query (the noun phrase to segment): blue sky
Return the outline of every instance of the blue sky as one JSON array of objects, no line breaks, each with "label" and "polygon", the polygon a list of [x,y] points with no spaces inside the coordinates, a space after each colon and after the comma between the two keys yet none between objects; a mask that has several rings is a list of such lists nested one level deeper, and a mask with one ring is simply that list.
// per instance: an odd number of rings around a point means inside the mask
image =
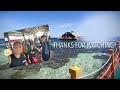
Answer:
[{"label": "blue sky", "polygon": [[3,36],[3,33],[7,31],[10,31],[22,29],[36,26],[48,24],[50,29],[50,33],[51,37],[59,37],[64,33],[67,31],[74,31],[78,33],[82,36],[86,38],[88,40],[106,40],[109,38],[117,36],[120,36],[119,30],[120,24],[120,12],[111,11],[0,11],[0,31],[0,38],[4,37]]}]

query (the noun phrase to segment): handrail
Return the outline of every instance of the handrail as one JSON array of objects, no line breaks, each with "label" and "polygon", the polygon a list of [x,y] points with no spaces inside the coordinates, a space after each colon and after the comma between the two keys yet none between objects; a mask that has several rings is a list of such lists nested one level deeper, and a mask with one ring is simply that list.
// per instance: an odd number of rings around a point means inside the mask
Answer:
[{"label": "handrail", "polygon": [[[79,75],[77,77],[74,77],[74,78],[78,78],[81,79],[91,75],[94,74],[104,68],[109,63],[107,70],[106,69],[102,76],[100,76],[100,79],[102,79],[105,76],[106,76],[106,73],[108,75],[107,73],[108,73],[109,70],[111,68],[111,70],[109,74],[111,75],[107,76],[108,79],[111,77],[112,74],[116,73],[114,71],[115,69],[114,68],[116,68],[119,60],[119,55],[120,55],[120,48],[115,48],[116,50],[115,50],[115,53],[113,51],[114,51],[113,49],[112,50],[110,50],[110,55],[107,61],[105,62],[105,64],[103,65],[98,69],[86,75],[84,75],[80,77]],[[115,67],[113,67],[115,61],[116,62],[117,61],[116,66]],[[77,74],[77,71],[76,72],[75,74]],[[114,75],[113,78],[114,78]],[[116,56],[116,55],[118,55]],[[116,58],[114,59],[114,58]],[[112,69],[114,69],[112,70]],[[111,60],[111,61],[110,60]],[[110,62],[109,61],[110,61]],[[112,66],[112,67],[111,66]],[[76,69],[77,70],[77,69]]]},{"label": "handrail", "polygon": [[114,56],[117,52],[117,47],[116,50],[114,54]]},{"label": "handrail", "polygon": [[[106,74],[109,70],[112,65],[112,63],[110,63],[110,65],[106,71],[102,76],[100,79],[102,79]],[[117,52],[117,47],[116,50],[114,54],[114,56]],[[113,72],[114,71],[112,71],[109,77],[110,77]],[[116,61],[116,60],[115,59],[115,61]]]},{"label": "handrail", "polygon": [[[110,68],[112,64],[112,62],[106,71],[102,76],[100,79],[102,79],[108,71]],[[114,61],[117,61],[117,63],[115,67],[116,69],[118,62],[117,58],[118,60],[118,57],[119,55],[116,57],[117,59]],[[113,72],[113,70],[110,74],[111,75],[107,78],[110,78]],[[116,50],[114,54],[114,56],[117,52],[117,47]]]},{"label": "handrail", "polygon": [[119,60],[118,60],[116,65],[115,67],[116,69],[118,62],[119,64]]},{"label": "handrail", "polygon": [[112,62],[106,71],[102,76],[100,79],[102,79],[106,74],[110,68],[112,64]]},{"label": "handrail", "polygon": [[[119,56],[119,55],[118,53],[117,60]],[[115,61],[117,61],[116,59]]]},{"label": "handrail", "polygon": [[107,78],[110,78],[113,72],[113,70],[110,74],[111,75]]},{"label": "handrail", "polygon": [[112,55],[110,55],[110,56],[106,63],[98,69],[96,71],[92,72],[91,73],[80,77],[80,79],[91,75],[97,72],[107,65],[110,60],[110,59]]}]

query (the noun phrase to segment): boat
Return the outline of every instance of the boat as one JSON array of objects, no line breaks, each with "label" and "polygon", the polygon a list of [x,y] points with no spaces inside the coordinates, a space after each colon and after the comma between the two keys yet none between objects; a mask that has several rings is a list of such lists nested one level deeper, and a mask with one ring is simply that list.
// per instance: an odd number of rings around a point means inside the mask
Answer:
[{"label": "boat", "polygon": [[67,32],[62,35],[63,36],[58,39],[60,40],[76,40],[80,39],[79,35],[73,31],[69,32]]}]

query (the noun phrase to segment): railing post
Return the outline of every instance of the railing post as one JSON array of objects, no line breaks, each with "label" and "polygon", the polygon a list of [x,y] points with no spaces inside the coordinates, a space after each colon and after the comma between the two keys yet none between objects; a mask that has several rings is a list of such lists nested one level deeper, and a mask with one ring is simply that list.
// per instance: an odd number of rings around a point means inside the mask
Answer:
[{"label": "railing post", "polygon": [[114,67],[114,50],[112,49],[108,50],[110,51],[110,55],[111,55],[110,61],[112,64],[111,69],[111,73],[113,70],[112,79],[114,79],[115,70]]},{"label": "railing post", "polygon": [[118,59],[119,57],[118,61],[119,59],[119,64],[120,62],[120,46],[118,46],[117,51],[119,54]]},{"label": "railing post", "polygon": [[81,71],[79,67],[75,66],[71,66],[69,69],[69,73],[71,74],[71,79],[80,79],[80,75]]}]

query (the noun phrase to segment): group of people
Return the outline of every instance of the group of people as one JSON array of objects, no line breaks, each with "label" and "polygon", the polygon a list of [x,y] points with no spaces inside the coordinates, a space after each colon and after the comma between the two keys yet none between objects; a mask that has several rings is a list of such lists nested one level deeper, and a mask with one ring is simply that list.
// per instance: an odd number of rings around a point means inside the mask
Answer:
[{"label": "group of people", "polygon": [[[51,41],[50,37],[48,37],[44,35],[38,38],[35,38],[34,41],[30,40],[28,40],[21,42],[20,41],[14,42],[13,46],[11,50],[12,50],[12,54],[8,56],[8,62],[10,66],[10,68],[17,67],[17,66],[21,66],[31,64],[35,64],[39,63],[43,61],[48,61],[51,57],[51,50],[52,52],[51,48],[52,50],[51,45]],[[6,45],[6,48],[10,48],[9,45]]]}]

